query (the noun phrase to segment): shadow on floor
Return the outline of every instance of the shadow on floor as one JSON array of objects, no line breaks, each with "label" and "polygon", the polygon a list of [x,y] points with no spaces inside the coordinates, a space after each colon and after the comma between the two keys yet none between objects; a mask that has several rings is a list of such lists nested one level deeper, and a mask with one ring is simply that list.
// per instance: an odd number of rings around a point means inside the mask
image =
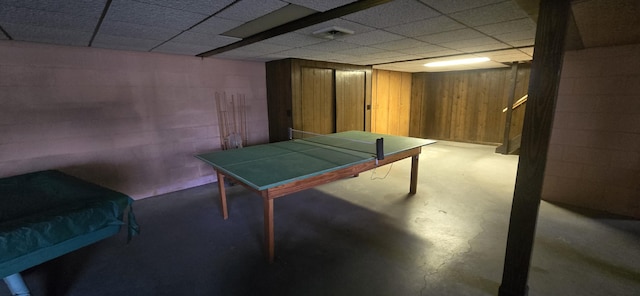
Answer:
[{"label": "shadow on floor", "polygon": [[241,188],[229,188],[230,219],[222,219],[212,184],[197,188],[139,201],[133,204],[142,233],[127,245],[124,233],[26,271],[23,275],[34,295],[297,295],[417,295],[425,284],[422,269],[431,244],[393,225],[387,217],[317,190],[308,190],[275,200],[275,228],[276,258],[273,264],[266,263],[263,253],[262,201],[260,197]]}]

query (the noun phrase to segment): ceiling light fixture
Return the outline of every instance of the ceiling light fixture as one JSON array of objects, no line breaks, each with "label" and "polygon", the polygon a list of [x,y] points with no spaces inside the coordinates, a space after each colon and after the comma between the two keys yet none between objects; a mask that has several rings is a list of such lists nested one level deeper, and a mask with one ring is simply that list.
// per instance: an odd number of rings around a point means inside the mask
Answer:
[{"label": "ceiling light fixture", "polygon": [[312,32],[313,35],[321,38],[330,39],[334,39],[339,36],[348,35],[354,34],[354,31],[347,29],[335,26],[333,26],[328,28],[322,29]]},{"label": "ceiling light fixture", "polygon": [[486,57],[479,57],[477,58],[471,58],[452,60],[442,61],[432,62],[424,64],[424,66],[429,67],[438,67],[449,66],[462,65],[478,63],[489,61],[490,59]]}]

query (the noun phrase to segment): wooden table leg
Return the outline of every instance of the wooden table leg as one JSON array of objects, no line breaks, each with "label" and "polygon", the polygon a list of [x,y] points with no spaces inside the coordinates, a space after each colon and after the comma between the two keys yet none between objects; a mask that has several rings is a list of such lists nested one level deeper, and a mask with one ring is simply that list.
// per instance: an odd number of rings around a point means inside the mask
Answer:
[{"label": "wooden table leg", "polygon": [[418,158],[419,154],[412,156],[411,171],[410,192],[410,194],[415,194],[417,191],[418,171]]},{"label": "wooden table leg", "polygon": [[273,200],[267,197],[263,197],[264,199],[264,228],[265,242],[266,254],[268,262],[271,263],[274,261],[274,232],[273,209]]},{"label": "wooden table leg", "polygon": [[216,171],[217,175],[219,192],[221,201],[221,204],[223,215],[224,220],[228,219],[228,212],[227,208],[226,195],[224,181],[224,175],[218,171]]}]

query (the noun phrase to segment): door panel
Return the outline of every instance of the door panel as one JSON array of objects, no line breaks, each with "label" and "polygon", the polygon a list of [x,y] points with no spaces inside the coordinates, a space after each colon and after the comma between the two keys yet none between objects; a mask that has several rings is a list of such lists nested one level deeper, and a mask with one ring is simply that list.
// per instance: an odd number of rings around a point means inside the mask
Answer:
[{"label": "door panel", "polygon": [[336,92],[336,132],[355,130],[363,131],[365,128],[365,71],[350,71],[336,70],[335,74]]},{"label": "door panel", "polygon": [[301,96],[300,100],[302,126],[293,128],[321,134],[333,133],[335,129],[335,120],[334,113],[335,107],[333,91],[334,87],[333,73],[333,69],[303,67],[301,70]]}]

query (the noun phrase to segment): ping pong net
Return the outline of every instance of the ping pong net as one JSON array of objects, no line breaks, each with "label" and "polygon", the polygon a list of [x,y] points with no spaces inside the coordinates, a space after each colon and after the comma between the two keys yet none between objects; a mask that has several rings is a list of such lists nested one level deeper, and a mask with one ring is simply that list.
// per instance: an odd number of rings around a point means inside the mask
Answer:
[{"label": "ping pong net", "polygon": [[384,160],[384,149],[383,138],[378,138],[374,141],[368,141],[337,136],[337,134],[321,134],[289,128],[289,140],[300,140],[326,146],[363,153],[369,154],[377,160]]}]

